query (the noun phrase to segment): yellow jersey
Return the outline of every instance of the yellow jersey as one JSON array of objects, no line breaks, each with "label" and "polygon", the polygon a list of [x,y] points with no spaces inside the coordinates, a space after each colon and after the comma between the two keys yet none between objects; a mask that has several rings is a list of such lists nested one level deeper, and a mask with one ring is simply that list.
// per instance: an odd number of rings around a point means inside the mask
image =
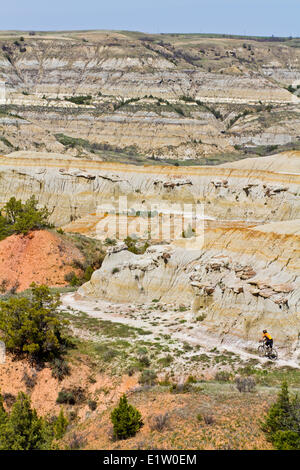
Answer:
[{"label": "yellow jersey", "polygon": [[272,338],[270,334],[268,333],[263,333],[263,337],[268,339],[271,340]]}]

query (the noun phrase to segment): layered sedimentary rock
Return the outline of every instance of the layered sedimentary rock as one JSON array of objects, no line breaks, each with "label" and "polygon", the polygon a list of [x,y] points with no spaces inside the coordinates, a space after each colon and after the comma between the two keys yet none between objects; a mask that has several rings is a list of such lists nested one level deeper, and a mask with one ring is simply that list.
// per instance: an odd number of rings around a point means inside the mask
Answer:
[{"label": "layered sedimentary rock", "polygon": [[[115,227],[126,228],[131,220],[130,234],[135,230],[146,233],[154,211],[166,227],[169,211],[173,213],[173,222],[180,230],[168,240],[156,233],[151,242],[171,242],[149,247],[143,255],[137,256],[127,250],[124,244],[113,247],[102,266],[80,290],[81,295],[115,301],[141,302],[159,298],[163,301],[192,305],[196,315],[215,333],[255,339],[259,329],[269,327],[278,340],[296,348],[299,332],[299,278],[300,98],[299,41],[291,39],[208,38],[195,35],[144,35],[139,32],[86,32],[23,34],[22,39],[14,32],[2,34],[0,41],[0,153],[0,209],[12,195],[26,201],[32,194],[49,209],[52,223],[70,232],[79,232],[95,237],[124,239]],[[205,209],[199,220],[204,222],[200,230],[183,230],[180,225],[183,212],[202,205]],[[182,165],[181,160],[194,160],[207,166],[157,166],[162,160]],[[43,270],[42,279],[49,283],[47,276]],[[118,204],[125,197],[126,207]],[[53,270],[60,282],[64,279]]]},{"label": "layered sedimentary rock", "polygon": [[292,41],[282,41],[221,38],[205,38],[200,36],[146,35],[139,33],[96,32],[59,33],[30,36],[25,32],[21,39],[14,33],[0,35],[0,81],[6,86],[6,97],[0,110],[0,152],[6,153],[16,150],[44,150],[82,156],[96,154],[104,160],[139,161],[151,158],[180,160],[195,159],[201,161],[207,158],[219,162],[224,158],[235,159],[246,152],[266,154],[268,146],[299,147],[300,128],[298,87],[300,83],[299,50]]},{"label": "layered sedimentary rock", "polygon": [[[204,167],[169,167],[124,165],[77,159],[64,156],[39,153],[18,153],[0,157],[0,205],[4,204],[12,195],[25,200],[33,194],[38,195],[39,203],[47,206],[51,214],[51,221],[60,226],[73,220],[88,216],[97,217],[97,211],[101,219],[105,204],[118,204],[120,196],[126,197],[128,207],[144,207],[146,211],[154,204],[204,204],[204,216],[224,220],[238,220],[262,223],[268,221],[287,220],[299,217],[299,190],[300,174],[295,171],[290,173],[242,168]],[[293,158],[295,169],[299,162],[299,153],[295,152],[272,157],[275,163],[277,157],[288,162]]]},{"label": "layered sedimentary rock", "polygon": [[[296,234],[284,233],[285,222],[279,222],[262,227],[223,229],[206,229],[204,239],[204,244],[201,249],[182,239],[170,245],[150,246],[144,254],[139,256],[129,252],[124,243],[112,248],[106,257],[101,268],[93,274],[91,280],[79,289],[79,293],[90,298],[101,298],[111,301],[143,303],[155,299],[168,303],[192,305],[196,316],[201,316],[204,325],[208,326],[211,331],[219,335],[230,334],[247,340],[255,340],[260,330],[267,327],[272,331],[279,343],[283,343],[293,349],[298,346],[300,311],[300,278],[299,273],[300,251],[300,237]],[[300,227],[300,219],[292,222],[298,232]]]},{"label": "layered sedimentary rock", "polygon": [[[42,38],[27,36],[23,44],[16,44],[2,37],[1,75],[9,85],[21,89],[31,87],[40,94],[52,92],[65,94],[77,92],[84,94],[100,91],[115,95],[150,94],[158,94],[168,99],[193,89],[199,97],[214,100],[222,99],[226,102],[232,100],[254,100],[292,101],[291,95],[276,85],[276,81],[287,84],[296,82],[299,78],[299,49],[267,42],[261,43],[249,40],[246,48],[243,40],[218,39],[198,37],[198,40],[183,37],[185,44],[168,36],[164,42],[161,37],[153,35],[147,38],[124,33],[104,32],[87,33],[84,42],[82,33],[73,33],[47,38],[47,34]],[[230,93],[224,93],[225,88]],[[290,71],[293,66],[293,75]]]}]

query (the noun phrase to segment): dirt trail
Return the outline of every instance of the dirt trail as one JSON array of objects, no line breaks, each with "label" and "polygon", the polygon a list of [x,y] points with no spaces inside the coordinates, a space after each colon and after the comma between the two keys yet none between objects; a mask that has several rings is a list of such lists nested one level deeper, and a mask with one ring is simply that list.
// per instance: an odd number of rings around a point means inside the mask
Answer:
[{"label": "dirt trail", "polygon": [[[248,352],[247,349],[253,349],[257,347],[256,343],[231,337],[224,337],[222,338],[211,335],[205,326],[195,323],[195,317],[192,311],[176,312],[172,311],[170,305],[166,305],[167,309],[164,311],[152,311],[150,317],[145,320],[141,307],[145,309],[150,307],[130,304],[116,304],[98,299],[90,300],[86,298],[81,298],[77,293],[69,293],[61,296],[62,307],[84,312],[90,316],[96,318],[103,320],[125,324],[132,327],[146,329],[151,331],[154,337],[160,334],[171,335],[172,339],[176,339],[180,342],[186,342],[194,346],[198,345],[208,351],[215,347],[220,351],[228,351],[236,354],[243,360],[256,359],[262,364],[270,361],[266,358],[260,358],[257,354]],[[279,357],[281,354],[282,359],[278,359],[274,365],[281,367],[287,366],[295,368],[300,368],[298,362],[294,359],[287,358],[283,351],[279,351]],[[153,323],[158,314],[164,320],[155,325]],[[165,324],[165,318],[169,320],[171,324]],[[175,317],[180,322],[174,323]],[[184,325],[181,321],[185,321]]]}]

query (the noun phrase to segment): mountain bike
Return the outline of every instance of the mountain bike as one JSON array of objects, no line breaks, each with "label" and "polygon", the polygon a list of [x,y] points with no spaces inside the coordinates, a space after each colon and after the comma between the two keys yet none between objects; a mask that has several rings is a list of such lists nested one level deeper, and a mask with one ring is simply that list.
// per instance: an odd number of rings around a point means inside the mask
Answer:
[{"label": "mountain bike", "polygon": [[273,347],[267,346],[263,341],[258,347],[258,353],[260,357],[266,357],[270,359],[271,360],[276,361],[278,358],[278,354],[277,350]]}]

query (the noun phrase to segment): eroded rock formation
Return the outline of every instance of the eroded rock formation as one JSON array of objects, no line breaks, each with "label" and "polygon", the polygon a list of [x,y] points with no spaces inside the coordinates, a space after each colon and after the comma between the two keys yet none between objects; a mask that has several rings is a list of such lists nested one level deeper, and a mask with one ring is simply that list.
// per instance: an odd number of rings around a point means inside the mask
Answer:
[{"label": "eroded rock formation", "polygon": [[0,43],[0,80],[6,84],[6,100],[0,110],[0,130],[5,138],[0,140],[0,152],[6,153],[16,150],[41,150],[64,153],[82,157],[96,155],[105,160],[145,161],[150,158],[181,160],[191,159],[221,163],[226,152],[228,158],[237,159],[246,152],[266,154],[269,146],[299,146],[299,100],[297,87],[300,83],[299,48],[295,47],[292,40],[279,41],[221,38],[211,38],[196,36],[151,35],[95,31],[34,35],[22,34],[22,41],[13,33],[3,33]]},{"label": "eroded rock formation", "polygon": [[63,225],[78,219],[91,215],[97,222],[97,210],[100,220],[103,212],[102,208],[104,204],[117,203],[120,196],[126,196],[129,206],[141,205],[146,208],[152,204],[170,203],[204,204],[205,216],[223,220],[239,220],[259,223],[293,219],[299,217],[299,189],[300,175],[295,170],[300,167],[300,152],[290,152],[269,157],[274,163],[280,159],[282,169],[285,160],[288,166],[293,161],[294,171],[270,171],[266,170],[228,167],[168,167],[123,165],[116,163],[108,163],[96,161],[83,161],[62,155],[28,152],[19,152],[5,156],[0,156],[0,205],[4,204],[12,195],[25,200],[33,194],[38,195],[40,204],[46,205],[52,214],[51,219],[56,225]]},{"label": "eroded rock formation", "polygon": [[[298,337],[300,333],[300,299],[299,252],[300,240],[299,235],[284,233],[284,222],[277,222],[277,226],[280,233],[276,233],[274,225],[272,231],[262,230],[258,227],[229,229],[209,229],[205,231],[204,244],[201,250],[188,249],[185,240],[179,240],[170,245],[156,246],[149,247],[144,255],[136,255],[129,252],[123,244],[113,248],[106,257],[101,268],[93,274],[92,279],[78,290],[79,294],[92,298],[102,298],[111,301],[143,303],[155,299],[168,303],[192,305],[196,316],[202,315],[203,324],[216,334],[228,334],[245,339],[255,340],[262,329],[268,327],[276,337],[277,341],[294,348],[298,345]],[[300,228],[300,219],[292,222],[295,227]]]}]

